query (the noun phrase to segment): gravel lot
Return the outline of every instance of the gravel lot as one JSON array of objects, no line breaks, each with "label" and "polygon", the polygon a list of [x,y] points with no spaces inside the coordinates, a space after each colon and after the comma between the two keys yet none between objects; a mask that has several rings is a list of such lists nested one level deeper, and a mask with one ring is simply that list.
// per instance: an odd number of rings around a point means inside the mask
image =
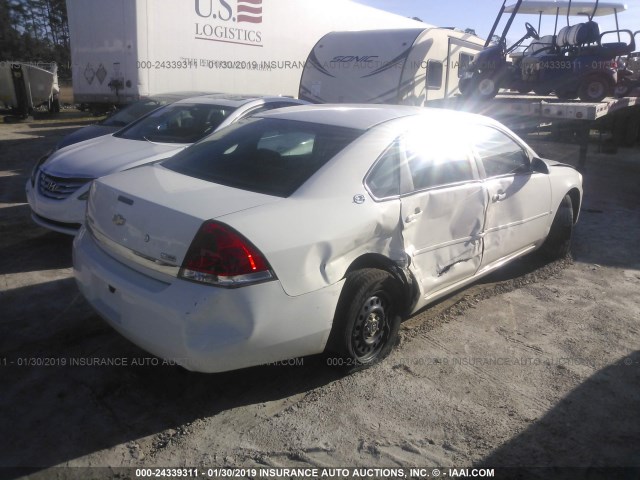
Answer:
[{"label": "gravel lot", "polygon": [[[71,272],[71,238],[48,232],[31,222],[23,188],[34,162],[64,135],[94,120],[68,110],[56,118],[44,117],[31,123],[0,124],[0,406],[0,467],[34,467],[29,478],[112,478],[116,471],[57,468],[53,467],[302,467],[495,467],[497,478],[510,478],[509,466],[564,467],[640,467],[640,192],[640,157],[638,149],[603,155],[590,148],[583,209],[575,234],[573,259],[543,265],[527,258],[407,320],[402,327],[400,344],[383,364],[344,378],[311,357],[286,366],[269,366],[216,375],[195,374],[158,361],[117,334],[90,309],[77,290]],[[577,164],[578,146],[540,142],[539,138],[531,143],[545,156]],[[601,478],[598,470],[567,470],[567,478]],[[0,468],[0,478],[19,478],[28,471]],[[557,478],[561,471],[539,470],[527,472],[537,478]]]}]

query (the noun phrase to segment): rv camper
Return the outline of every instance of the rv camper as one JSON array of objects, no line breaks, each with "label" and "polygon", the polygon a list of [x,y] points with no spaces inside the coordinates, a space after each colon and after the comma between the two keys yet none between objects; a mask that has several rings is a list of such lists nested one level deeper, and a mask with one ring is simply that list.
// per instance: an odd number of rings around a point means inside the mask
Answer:
[{"label": "rv camper", "polygon": [[484,41],[474,35],[468,34],[451,29],[428,27],[429,28],[333,32],[326,35],[314,46],[305,64],[300,83],[299,98],[316,103],[375,103],[420,105],[449,98],[459,93],[458,82],[465,69],[476,53],[482,49]]}]

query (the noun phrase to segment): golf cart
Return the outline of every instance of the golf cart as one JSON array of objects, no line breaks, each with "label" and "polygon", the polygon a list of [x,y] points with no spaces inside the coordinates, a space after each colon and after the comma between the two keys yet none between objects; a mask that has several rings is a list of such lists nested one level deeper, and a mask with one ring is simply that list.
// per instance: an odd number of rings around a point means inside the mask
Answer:
[{"label": "golf cart", "polygon": [[[617,2],[549,1],[518,0],[514,5],[507,6],[505,0],[494,24],[484,48],[469,65],[460,81],[460,90],[464,96],[486,100],[494,97],[500,88],[506,88],[523,93],[534,92],[540,95],[547,95],[553,92],[561,99],[580,99],[587,102],[598,102],[612,93],[617,83],[616,57],[629,54],[635,50],[634,34],[629,30],[621,30],[618,25],[618,12],[626,10],[626,5]],[[525,22],[526,34],[508,48],[506,37],[517,13],[539,15],[539,30],[542,15],[556,15],[553,35],[540,36],[533,25]],[[616,30],[601,32],[593,17],[614,14],[616,19]],[[511,13],[502,34],[497,43],[491,45],[491,40],[504,13]],[[571,25],[569,18],[573,15],[587,16],[588,21]],[[558,22],[561,15],[567,17],[567,25],[558,31]],[[534,40],[522,51],[522,44],[529,38]],[[617,42],[605,42],[614,35]]]}]

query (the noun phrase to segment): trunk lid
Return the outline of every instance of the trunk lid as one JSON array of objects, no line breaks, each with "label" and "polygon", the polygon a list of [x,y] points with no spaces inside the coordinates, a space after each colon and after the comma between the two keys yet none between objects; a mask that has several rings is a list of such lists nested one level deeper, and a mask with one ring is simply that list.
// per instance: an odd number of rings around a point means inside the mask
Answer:
[{"label": "trunk lid", "polygon": [[101,178],[94,182],[87,209],[87,225],[94,237],[104,249],[131,267],[141,266],[165,274],[175,276],[197,232],[204,221],[218,218],[281,200],[281,198],[237,189],[216,184],[174,172],[159,165],[147,166]]}]

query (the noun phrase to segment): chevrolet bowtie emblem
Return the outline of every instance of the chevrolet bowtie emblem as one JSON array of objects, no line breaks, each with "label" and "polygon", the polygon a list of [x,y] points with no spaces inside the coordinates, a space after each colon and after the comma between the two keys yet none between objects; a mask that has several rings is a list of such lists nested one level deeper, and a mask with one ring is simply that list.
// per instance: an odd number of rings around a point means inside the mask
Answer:
[{"label": "chevrolet bowtie emblem", "polygon": [[121,215],[119,214],[115,214],[112,219],[112,221],[115,225],[120,226],[124,225],[126,223],[126,219]]}]

